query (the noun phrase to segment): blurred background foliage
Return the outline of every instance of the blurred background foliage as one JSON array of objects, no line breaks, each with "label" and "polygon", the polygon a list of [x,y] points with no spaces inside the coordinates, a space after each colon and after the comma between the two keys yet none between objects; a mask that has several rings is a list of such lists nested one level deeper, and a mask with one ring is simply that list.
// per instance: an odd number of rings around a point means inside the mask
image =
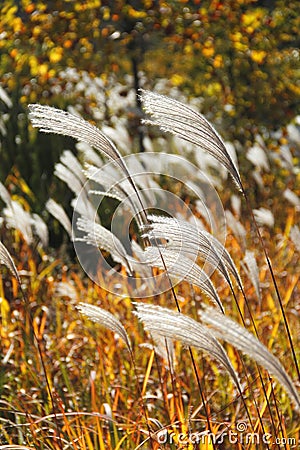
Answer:
[{"label": "blurred background foliage", "polygon": [[[138,98],[130,93],[136,93],[140,87],[155,89],[159,80],[168,80],[163,87],[167,95],[176,87],[189,99],[198,98],[202,113],[215,124],[225,139],[247,146],[251,145],[259,133],[266,141],[273,130],[282,129],[299,114],[299,45],[300,5],[298,1],[212,0],[85,0],[81,1],[69,0],[2,0],[0,15],[0,86],[8,96],[1,99],[1,158],[0,177],[3,182],[12,171],[24,179],[36,194],[35,207],[39,213],[50,194],[58,190],[63,197],[58,181],[53,182],[53,169],[64,147],[75,151],[74,142],[59,136],[44,136],[29,129],[26,107],[28,103],[39,102],[65,108],[75,105],[82,115],[100,124],[113,122],[116,117],[123,117],[130,135],[133,151],[145,150],[143,128],[138,124],[142,113]],[[116,84],[120,88],[113,108],[110,104],[110,95]]]}]

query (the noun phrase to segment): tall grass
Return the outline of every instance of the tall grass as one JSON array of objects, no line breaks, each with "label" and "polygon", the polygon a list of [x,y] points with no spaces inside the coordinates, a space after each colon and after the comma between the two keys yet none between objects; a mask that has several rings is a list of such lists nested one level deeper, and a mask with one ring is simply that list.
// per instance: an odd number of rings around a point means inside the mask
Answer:
[{"label": "tall grass", "polygon": [[[46,207],[67,231],[75,245],[82,245],[88,253],[84,268],[92,261],[93,250],[102,249],[101,257],[107,267],[107,252],[116,264],[107,272],[92,266],[96,284],[80,275],[77,267],[55,259],[41,246],[31,250],[33,238],[37,233],[33,229],[39,218],[15,207],[8,192],[3,186],[1,196],[13,218],[18,213],[24,218],[19,231],[12,231],[7,246],[0,245],[0,262],[9,269],[14,279],[1,286],[1,307],[5,373],[2,377],[1,424],[1,444],[5,448],[15,445],[46,449],[216,448],[293,448],[299,436],[298,413],[300,403],[296,379],[299,374],[294,339],[291,332],[300,320],[294,295],[299,274],[292,270],[297,257],[293,252],[293,244],[286,240],[276,251],[266,240],[267,232],[259,228],[237,165],[220,137],[204,117],[187,106],[166,97],[143,91],[141,99],[150,117],[146,121],[201,147],[228,170],[245,199],[245,207],[251,219],[243,222],[248,233],[241,244],[232,234],[228,242],[231,252],[207,229],[207,218],[198,212],[191,195],[186,197],[192,208],[194,224],[187,220],[179,209],[174,217],[163,216],[156,195],[158,177],[147,168],[147,159],[141,165],[121,156],[114,143],[95,127],[72,114],[39,105],[29,105],[32,125],[45,132],[69,135],[92,146],[113,163],[107,167],[95,156],[91,165],[90,150],[80,163],[67,151],[56,169],[58,177],[64,178],[75,194],[73,227],[61,206],[50,199]],[[128,225],[131,238],[123,243],[114,233],[103,226],[93,198],[104,196],[116,198],[136,223]],[[254,225],[261,250],[266,259],[266,265],[255,260],[251,221]],[[82,316],[102,325],[106,331],[102,332]],[[276,278],[269,252],[275,255]],[[293,223],[293,212],[288,212],[289,229]],[[17,228],[17,220],[9,222],[11,228]]]}]

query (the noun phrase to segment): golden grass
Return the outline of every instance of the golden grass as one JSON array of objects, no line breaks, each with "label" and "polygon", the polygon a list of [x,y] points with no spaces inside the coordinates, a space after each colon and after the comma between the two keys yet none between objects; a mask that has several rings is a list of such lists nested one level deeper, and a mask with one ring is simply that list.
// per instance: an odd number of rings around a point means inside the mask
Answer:
[{"label": "golden grass", "polygon": [[[150,348],[140,347],[145,342],[151,342],[132,313],[132,305],[129,298],[117,298],[91,282],[75,264],[66,268],[64,261],[41,255],[27,246],[19,236],[11,236],[7,231],[7,242],[16,241],[10,247],[28,299],[26,304],[15,280],[4,267],[0,281],[1,335],[2,359],[0,385],[1,401],[0,443],[4,446],[22,446],[41,449],[135,449],[145,440],[144,448],[193,448],[191,443],[184,442],[182,437],[208,430],[199,392],[188,351],[176,343],[176,370],[173,376],[166,367],[167,362],[161,360]],[[297,415],[284,391],[262,371],[266,395],[264,395],[255,364],[246,358],[241,359],[236,350],[227,344],[226,349],[244,386],[246,403],[251,415],[253,432],[240,398],[227,374],[209,358],[194,351],[197,370],[206,400],[213,432],[235,433],[239,423],[244,423],[248,432],[258,433],[260,443],[235,442],[226,448],[265,448],[262,439],[263,434],[269,433],[269,449],[281,440],[287,449],[296,447],[300,429]],[[262,290],[262,303],[257,301],[252,283],[241,272],[246,292],[261,340],[282,362],[290,376],[295,380],[296,375],[270,276],[263,260],[258,260]],[[282,237],[276,232],[265,232],[265,237],[273,264],[296,349],[299,355],[299,306],[297,298],[299,275],[299,257],[292,243],[287,239],[288,229],[294,221],[294,210],[286,208],[287,224]],[[111,332],[83,318],[74,307],[81,301],[98,305],[116,315],[124,325],[133,344],[136,374],[126,347],[118,337]],[[191,289],[187,283],[183,283],[175,289],[183,312],[195,318],[197,305],[202,293]],[[228,314],[239,322],[237,311],[227,286],[215,275],[219,292]],[[243,252],[236,239],[229,234],[227,248],[236,262],[242,260]],[[174,308],[170,292],[147,301]],[[72,287],[73,297],[58,295],[56,291],[58,281]],[[159,444],[163,429],[169,434],[165,441],[174,444]],[[247,320],[247,311],[239,294],[240,307]],[[198,448],[213,448],[210,442],[202,443]],[[246,439],[245,431],[236,435],[241,439]],[[146,407],[148,419],[146,424],[143,403]],[[153,437],[150,445],[148,425]],[[137,387],[137,382],[143,395],[142,400]],[[263,431],[257,412],[262,417]],[[44,363],[45,372],[41,363],[41,355]],[[51,391],[49,396],[46,378]]]}]

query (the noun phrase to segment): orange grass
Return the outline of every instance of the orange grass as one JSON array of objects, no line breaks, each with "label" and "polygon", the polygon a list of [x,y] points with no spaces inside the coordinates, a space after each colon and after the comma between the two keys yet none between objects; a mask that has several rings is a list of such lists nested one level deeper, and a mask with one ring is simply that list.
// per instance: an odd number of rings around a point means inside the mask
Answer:
[{"label": "orange grass", "polygon": [[[51,251],[47,254],[27,246],[18,232],[5,230],[2,239],[12,254],[22,279],[22,288],[28,299],[26,304],[15,279],[2,267],[0,279],[1,343],[0,399],[0,448],[74,449],[89,450],[151,448],[213,449],[210,439],[202,439],[197,448],[179,438],[191,433],[208,431],[207,424],[188,351],[176,343],[176,369],[173,376],[167,368],[168,362],[160,359],[152,350],[140,345],[150,340],[132,313],[132,305],[129,298],[116,297],[93,283],[81,270],[75,260],[67,265]],[[261,437],[263,432],[257,412],[258,407],[264,427],[264,432],[269,434],[269,448],[297,448],[300,430],[299,421],[284,391],[262,371],[267,396],[276,428],[275,434],[255,364],[247,358],[242,359],[235,349],[227,345],[228,354],[243,383],[245,400],[250,413],[253,430]],[[295,380],[297,375],[293,364],[270,276],[263,259],[257,253],[262,289],[262,302],[258,301],[253,287],[238,262],[244,258],[244,250],[236,238],[229,232],[226,246],[240,270],[246,292],[261,340],[282,362],[291,377]],[[288,237],[290,227],[296,222],[294,209],[286,206],[284,212],[284,226],[271,232],[264,230],[264,237],[273,266],[294,340],[296,351],[299,357],[299,254]],[[197,352],[193,352],[207,403],[212,431],[235,432],[239,423],[244,423],[250,433],[251,427],[238,392],[226,373],[210,359]],[[116,315],[124,325],[133,344],[135,371],[126,347],[116,335],[82,317],[74,307],[81,301],[98,305]],[[202,299],[202,293],[183,282],[176,290],[182,312],[196,318],[197,302]],[[227,286],[216,273],[213,277],[228,314],[240,322],[237,310]],[[214,448],[266,448],[261,440],[259,444],[237,442]],[[59,281],[72,288],[73,296],[56,294]],[[159,305],[173,307],[172,294],[168,292],[159,297]],[[242,295],[238,293],[239,306],[250,330],[251,327]],[[256,251],[256,243],[252,236],[248,240],[248,249]],[[159,439],[163,430],[168,436],[168,444],[161,444]],[[282,214],[281,205],[274,200],[275,213]],[[47,390],[46,376],[52,393],[52,400]],[[148,424],[145,419],[143,402],[147,410]],[[157,303],[157,298],[149,298],[148,302]],[[249,230],[247,219],[243,224]],[[141,400],[137,382],[143,396]],[[147,426],[151,429],[151,442]]]}]

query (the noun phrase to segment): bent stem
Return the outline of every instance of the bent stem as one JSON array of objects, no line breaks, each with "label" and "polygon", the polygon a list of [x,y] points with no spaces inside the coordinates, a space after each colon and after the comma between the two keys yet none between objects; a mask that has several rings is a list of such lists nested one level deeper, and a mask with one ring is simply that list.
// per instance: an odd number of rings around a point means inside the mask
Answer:
[{"label": "bent stem", "polygon": [[256,232],[258,237],[265,256],[273,284],[274,286],[278,301],[286,332],[294,363],[296,369],[299,382],[300,382],[300,371],[293,342],[292,334],[291,333],[289,324],[285,313],[283,304],[275,276],[265,243],[264,242],[252,209],[250,203],[250,202],[248,197],[243,187],[242,192],[246,202],[247,208],[250,214],[255,227]]}]

